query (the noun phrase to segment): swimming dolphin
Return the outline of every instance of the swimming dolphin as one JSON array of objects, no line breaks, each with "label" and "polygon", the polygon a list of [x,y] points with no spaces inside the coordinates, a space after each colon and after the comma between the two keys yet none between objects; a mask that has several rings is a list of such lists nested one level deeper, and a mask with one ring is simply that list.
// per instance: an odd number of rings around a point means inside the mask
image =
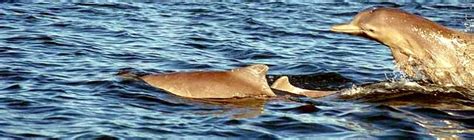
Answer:
[{"label": "swimming dolphin", "polygon": [[377,8],[371,8],[360,12],[354,17],[352,21],[346,24],[332,26],[331,30],[335,32],[348,34],[365,37],[379,42],[389,47],[398,67],[411,78],[420,79],[444,86],[474,87],[474,35],[450,29],[422,17],[394,8]]},{"label": "swimming dolphin", "polygon": [[227,71],[204,71],[184,72],[180,72],[160,74],[150,74],[142,76],[137,76],[127,71],[117,74],[124,78],[139,79],[156,88],[158,88],[179,96],[191,98],[210,99],[246,98],[256,98],[265,99],[277,96],[273,91],[272,88],[280,91],[288,92],[287,93],[316,98],[322,97],[334,93],[331,91],[322,91],[301,89],[290,84],[288,77],[284,76],[275,81],[271,87],[269,86],[265,77],[269,68],[265,65],[261,64],[257,64],[244,67],[238,68]]},{"label": "swimming dolphin", "polygon": [[209,71],[187,72],[180,72],[164,74],[152,74],[139,77],[143,81],[152,86],[166,91],[179,96],[191,98],[242,98],[246,97],[257,98],[266,98],[276,96],[268,85],[265,75],[266,76],[268,70],[268,66],[260,64],[234,69],[227,71]]}]

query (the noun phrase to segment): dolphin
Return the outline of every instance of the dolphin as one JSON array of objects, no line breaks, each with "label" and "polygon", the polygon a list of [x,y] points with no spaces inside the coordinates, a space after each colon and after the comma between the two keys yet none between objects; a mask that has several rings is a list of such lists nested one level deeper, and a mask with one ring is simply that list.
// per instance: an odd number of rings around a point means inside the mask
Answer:
[{"label": "dolphin", "polygon": [[264,99],[272,98],[278,96],[272,91],[275,90],[282,91],[291,95],[305,96],[317,98],[326,96],[336,92],[330,91],[323,91],[302,89],[292,85],[287,76],[281,77],[274,82],[271,87],[268,84],[266,76],[269,67],[263,64],[256,64],[245,67],[237,68],[226,71],[203,71],[181,72],[158,74],[147,74],[142,76],[138,76],[127,71],[118,73],[122,78],[129,79],[137,79],[143,81],[151,86],[165,91],[178,96],[190,98],[212,100],[219,102],[228,100],[219,100],[232,98],[239,99],[247,98]]},{"label": "dolphin", "polygon": [[269,68],[265,65],[261,64],[257,64],[244,67],[238,68],[227,71],[206,71],[184,72],[179,72],[163,74],[151,74],[137,77],[152,86],[182,97],[195,98],[213,98],[217,99],[222,98],[245,98],[249,97],[254,98],[267,98],[276,96],[269,86],[265,77]]},{"label": "dolphin", "polygon": [[417,79],[436,84],[445,86],[468,87],[474,87],[474,35],[448,28],[424,18],[398,9],[392,8],[377,7],[367,9],[360,12],[348,23],[339,25],[332,26],[331,31],[359,36],[374,40],[386,45],[390,49],[398,68],[406,74],[409,78]]}]

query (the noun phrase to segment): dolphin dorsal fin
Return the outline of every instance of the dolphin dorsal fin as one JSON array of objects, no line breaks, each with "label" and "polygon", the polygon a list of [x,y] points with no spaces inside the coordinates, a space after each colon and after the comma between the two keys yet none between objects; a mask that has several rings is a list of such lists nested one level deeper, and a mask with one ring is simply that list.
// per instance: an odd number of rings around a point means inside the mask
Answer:
[{"label": "dolphin dorsal fin", "polygon": [[289,92],[296,93],[298,92],[297,88],[294,86],[289,82],[289,78],[287,76],[283,76],[281,77],[274,82],[271,86],[271,88],[275,89]]},{"label": "dolphin dorsal fin", "polygon": [[266,65],[262,64],[255,64],[250,66],[234,69],[230,71],[229,71],[231,79],[239,79],[241,83],[242,82],[246,83],[247,84],[246,88],[252,88],[256,91],[256,96],[254,92],[255,97],[260,96],[265,96],[269,97],[276,96],[270,88],[266,79],[266,75],[269,68]]},{"label": "dolphin dorsal fin", "polygon": [[261,64],[253,64],[255,65],[251,65],[246,67],[234,69],[233,68],[232,72],[249,72],[255,75],[261,76],[265,77],[267,73],[269,68],[268,67],[267,65]]},{"label": "dolphin dorsal fin", "polygon": [[326,96],[332,94],[337,92],[331,91],[326,91],[310,90],[299,88],[293,85],[289,82],[289,78],[286,76],[282,76],[274,82],[271,86],[271,88],[278,90],[289,92],[294,94],[301,95],[314,98],[318,98]]},{"label": "dolphin dorsal fin", "polygon": [[251,65],[244,68],[247,69],[251,70],[251,71],[259,74],[260,75],[264,75],[264,77],[267,73],[269,68],[267,65],[261,64],[253,64],[255,65]]}]

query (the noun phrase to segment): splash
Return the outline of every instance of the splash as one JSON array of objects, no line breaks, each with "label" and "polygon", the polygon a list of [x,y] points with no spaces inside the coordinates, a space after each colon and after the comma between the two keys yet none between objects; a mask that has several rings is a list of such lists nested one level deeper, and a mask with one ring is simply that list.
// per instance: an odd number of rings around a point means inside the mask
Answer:
[{"label": "splash", "polygon": [[398,81],[389,81],[377,83],[369,84],[358,86],[354,86],[351,88],[341,91],[341,94],[343,98],[357,99],[373,101],[378,101],[392,99],[405,96],[412,95],[424,95],[446,97],[451,97],[459,99],[463,99],[467,100],[474,101],[474,90],[466,88],[460,87],[449,87],[426,83],[412,81],[406,80],[402,80]]},{"label": "splash", "polygon": [[[441,96],[450,96],[461,99],[466,99],[474,101],[474,90],[467,88],[456,86],[445,86],[422,81],[422,79],[418,79],[418,80],[410,78],[404,73],[401,71],[397,70],[391,73],[385,74],[386,81],[376,83],[372,83],[363,85],[353,85],[351,88],[341,91],[342,98],[358,99],[362,100],[377,101],[390,99],[394,99],[400,97],[412,95],[416,95]],[[396,69],[400,66],[395,66]]]},{"label": "splash", "polygon": [[[473,15],[468,15],[466,12],[465,17],[465,21],[464,25],[465,27],[464,31],[467,32],[474,33],[474,17],[471,16]],[[474,4],[471,4],[470,8],[469,6],[469,11],[472,11],[474,6]]]},{"label": "splash", "polygon": [[458,37],[460,36],[452,35],[444,35],[441,31],[437,31],[433,32],[428,30],[421,29],[413,26],[412,30],[425,39],[430,40],[441,46],[445,46],[443,51],[438,50],[441,48],[436,48],[432,50],[428,50],[427,53],[431,61],[424,60],[418,59],[409,59],[407,65],[414,67],[419,66],[419,70],[412,68],[407,72],[413,73],[420,72],[424,77],[430,81],[447,86],[467,86],[472,85],[472,75],[471,70],[472,64],[471,60],[473,59],[472,55],[470,54],[471,50],[471,41],[467,40],[463,40]]}]

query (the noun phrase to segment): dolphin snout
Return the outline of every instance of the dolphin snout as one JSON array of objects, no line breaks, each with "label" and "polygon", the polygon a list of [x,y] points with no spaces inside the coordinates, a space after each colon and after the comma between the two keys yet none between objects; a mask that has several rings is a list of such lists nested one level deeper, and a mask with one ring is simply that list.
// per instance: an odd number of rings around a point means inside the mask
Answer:
[{"label": "dolphin snout", "polygon": [[339,33],[355,34],[359,34],[363,33],[363,30],[359,27],[355,25],[348,23],[349,24],[345,24],[335,25],[331,27],[331,31]]}]

